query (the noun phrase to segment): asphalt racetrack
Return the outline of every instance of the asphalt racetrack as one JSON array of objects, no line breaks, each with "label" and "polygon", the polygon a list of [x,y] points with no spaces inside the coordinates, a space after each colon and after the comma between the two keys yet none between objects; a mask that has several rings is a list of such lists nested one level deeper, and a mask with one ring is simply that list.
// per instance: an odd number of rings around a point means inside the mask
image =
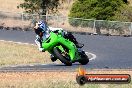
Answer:
[{"label": "asphalt racetrack", "polygon": [[[82,48],[86,51],[92,53],[96,55],[96,58],[92,59],[87,65],[83,66],[84,67],[87,69],[105,69],[103,68],[112,69],[127,69],[132,68],[132,38],[130,37],[112,36],[91,35],[88,35],[74,34],[78,41],[82,43],[84,43],[85,46]],[[79,65],[80,64],[76,63],[71,66],[65,66],[62,64],[51,63],[49,64],[37,64],[24,66],[20,66],[2,67],[1,66],[0,71],[9,70],[7,71],[14,70],[19,71],[17,70],[24,71],[33,71],[52,70],[64,70],[66,71],[71,70],[75,70]],[[0,40],[12,41],[17,42],[21,42],[25,43],[36,44],[34,43],[35,37],[35,33],[32,31],[21,31],[13,30],[15,31],[7,30],[0,30]]]}]

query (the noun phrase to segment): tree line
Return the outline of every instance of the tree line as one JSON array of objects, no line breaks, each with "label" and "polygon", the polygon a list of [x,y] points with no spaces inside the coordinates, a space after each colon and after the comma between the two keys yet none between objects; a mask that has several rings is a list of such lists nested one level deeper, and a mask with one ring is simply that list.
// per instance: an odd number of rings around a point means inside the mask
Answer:
[{"label": "tree line", "polygon": [[[74,2],[71,9],[69,11],[70,14],[68,16],[72,18],[78,18],[89,19],[102,20],[119,21],[132,22],[132,6],[129,5],[129,1],[127,0],[74,0]],[[46,15],[48,11],[48,13],[57,13],[58,9],[58,8],[61,4],[62,3],[66,1],[67,0],[23,0],[25,1],[16,7],[25,9],[25,12],[28,13],[33,14]],[[80,21],[76,21],[75,19],[69,19],[69,23],[73,26],[76,26],[80,24]],[[97,25],[96,29],[99,31],[98,33],[100,33],[99,28],[100,29]],[[85,21],[83,25],[86,26],[87,22],[86,24]]]}]

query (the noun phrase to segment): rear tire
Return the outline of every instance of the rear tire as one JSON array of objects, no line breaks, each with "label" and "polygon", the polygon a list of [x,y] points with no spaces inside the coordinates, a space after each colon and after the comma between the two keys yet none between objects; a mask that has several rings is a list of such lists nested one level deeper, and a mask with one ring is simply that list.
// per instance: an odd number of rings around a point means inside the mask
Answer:
[{"label": "rear tire", "polygon": [[67,59],[67,58],[62,55],[59,51],[58,48],[54,48],[53,50],[55,57],[56,57],[63,63],[68,66],[71,66],[72,64],[72,62],[68,60]]},{"label": "rear tire", "polygon": [[86,55],[84,51],[82,54],[81,52],[81,60],[80,58],[79,63],[83,64],[81,65],[86,65],[89,61],[89,59],[87,55]]}]

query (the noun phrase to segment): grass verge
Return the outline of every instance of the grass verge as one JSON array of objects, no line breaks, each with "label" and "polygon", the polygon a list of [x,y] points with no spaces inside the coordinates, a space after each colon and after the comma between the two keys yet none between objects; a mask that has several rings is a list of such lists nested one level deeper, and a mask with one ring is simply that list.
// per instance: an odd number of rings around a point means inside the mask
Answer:
[{"label": "grass verge", "polygon": [[27,45],[18,44],[14,43],[6,42],[0,42],[0,66],[11,65],[15,65],[22,64],[22,65],[34,63],[50,63],[51,61],[49,55],[49,53],[47,52],[39,52],[37,48],[37,46]]}]

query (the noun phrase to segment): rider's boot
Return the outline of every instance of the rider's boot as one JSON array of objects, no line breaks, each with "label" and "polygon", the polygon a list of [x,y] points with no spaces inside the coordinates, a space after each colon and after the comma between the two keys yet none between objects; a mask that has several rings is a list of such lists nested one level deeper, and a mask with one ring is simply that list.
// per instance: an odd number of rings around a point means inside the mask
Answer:
[{"label": "rider's boot", "polygon": [[75,43],[75,44],[77,48],[81,48],[85,45],[80,43],[76,42],[78,43]]},{"label": "rider's boot", "polygon": [[53,63],[55,61],[58,59],[55,57],[54,56],[54,55],[50,54],[50,57]]}]

